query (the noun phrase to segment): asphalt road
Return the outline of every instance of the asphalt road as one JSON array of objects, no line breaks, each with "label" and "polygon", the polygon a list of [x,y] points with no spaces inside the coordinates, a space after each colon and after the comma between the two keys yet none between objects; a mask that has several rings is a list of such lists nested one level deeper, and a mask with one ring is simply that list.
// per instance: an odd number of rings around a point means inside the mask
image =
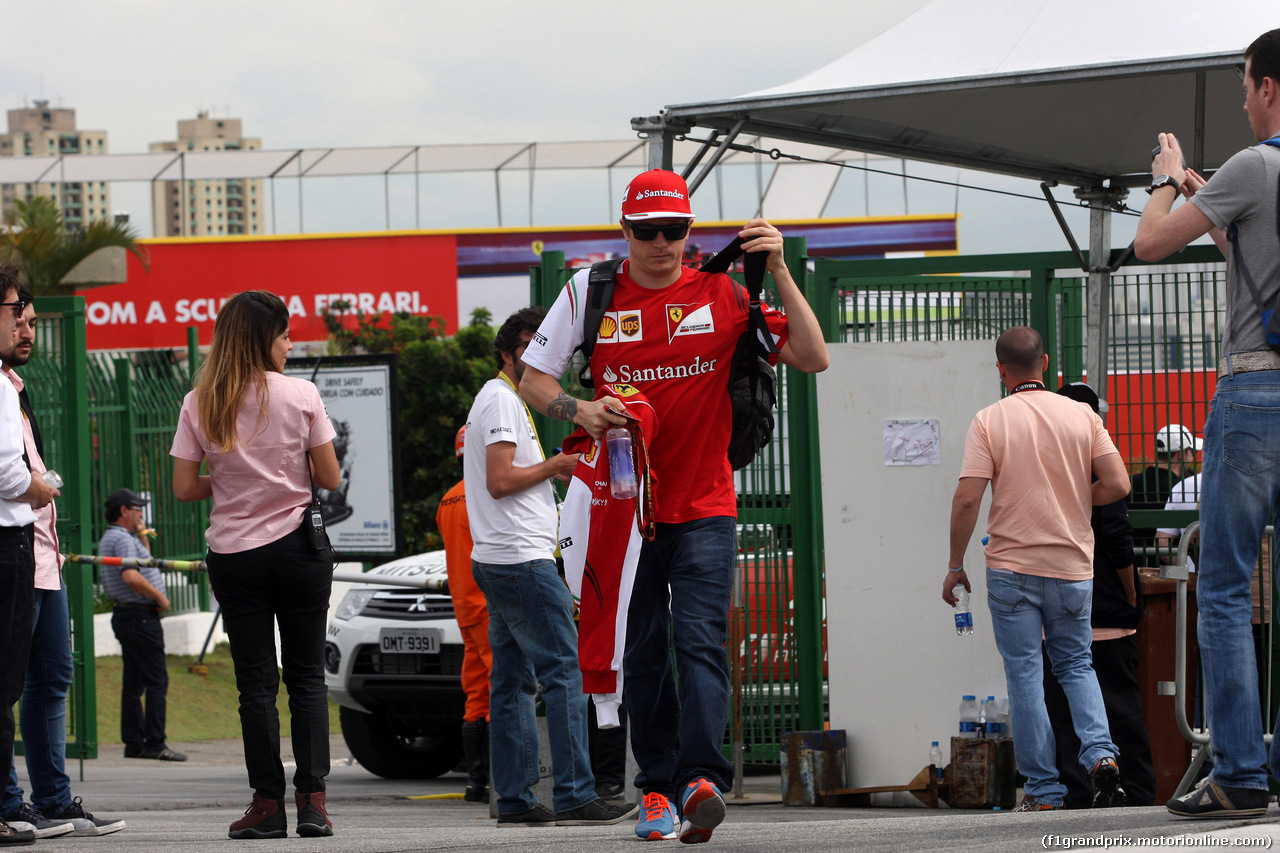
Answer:
[{"label": "asphalt road", "polygon": [[[728,816],[709,846],[731,851],[1020,851],[1050,849],[1135,846],[1245,846],[1269,849],[1280,837],[1280,809],[1273,805],[1268,821],[1191,821],[1175,818],[1162,807],[1022,814],[968,810],[795,808],[781,806],[778,776],[752,776],[746,780],[744,800],[729,799]],[[334,738],[334,766],[328,781],[328,802],[336,833],[333,838],[237,842],[255,851],[342,851],[346,853],[388,853],[392,851],[586,851],[600,853],[639,850],[631,822],[605,827],[497,828],[486,807],[446,796],[461,793],[466,780],[458,773],[423,782],[378,779],[350,760],[340,738]],[[77,763],[70,767],[73,791],[93,813],[127,820],[125,830],[105,837],[45,839],[28,848],[156,853],[225,850],[237,844],[226,837],[227,826],[241,815],[250,798],[238,740],[171,745],[191,756],[185,764],[122,759],[117,745],[103,747],[103,757],[84,763],[83,780]],[[19,774],[25,788],[25,769]]]}]

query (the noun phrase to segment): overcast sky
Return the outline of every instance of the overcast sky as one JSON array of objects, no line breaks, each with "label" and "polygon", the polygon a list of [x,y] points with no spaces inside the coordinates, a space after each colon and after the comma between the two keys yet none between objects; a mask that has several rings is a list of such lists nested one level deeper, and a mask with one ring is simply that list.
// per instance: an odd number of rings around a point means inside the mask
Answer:
[{"label": "overcast sky", "polygon": [[[76,110],[79,128],[108,130],[111,153],[145,152],[149,142],[175,138],[177,121],[202,111],[243,120],[246,135],[261,138],[265,148],[463,143],[540,142],[631,138],[630,118],[657,113],[664,105],[732,96],[788,82],[837,58],[922,7],[927,0],[820,2],[816,0],[645,0],[641,3],[558,0],[448,3],[394,0],[284,2],[269,0],[186,3],[169,0],[46,0],[42,3],[0,0],[7,37],[0,58],[0,88],[8,110],[39,98]],[[1045,205],[964,191],[959,196],[962,248],[966,252],[1066,248]],[[314,179],[306,185],[306,231],[381,229],[385,221],[381,180]],[[840,179],[849,203],[829,215],[894,215],[905,211],[900,188],[889,182],[867,208],[860,176]],[[425,227],[492,226],[492,177],[479,176],[486,213],[442,208]],[[147,186],[115,184],[112,207],[128,210],[145,235],[151,233]],[[954,190],[911,185],[910,213],[953,212],[957,201]],[[566,211],[540,216],[538,224],[597,224],[611,214],[600,204],[578,219]],[[964,181],[1036,194],[1035,184],[967,172]],[[280,187],[281,231],[297,230],[296,190]],[[954,180],[956,170],[912,165],[909,171]],[[412,227],[411,214],[395,213],[394,227]],[[1132,229],[1121,222],[1116,241],[1128,241]]]}]

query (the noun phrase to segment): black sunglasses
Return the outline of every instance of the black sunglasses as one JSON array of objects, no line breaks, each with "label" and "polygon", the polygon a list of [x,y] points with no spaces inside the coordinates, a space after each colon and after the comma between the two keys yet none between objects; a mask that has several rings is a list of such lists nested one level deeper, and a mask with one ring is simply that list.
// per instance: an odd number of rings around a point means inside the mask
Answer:
[{"label": "black sunglasses", "polygon": [[690,228],[690,222],[686,220],[680,223],[663,225],[650,225],[629,221],[629,226],[633,237],[637,240],[647,242],[655,239],[660,232],[667,241],[673,242],[686,238]]},{"label": "black sunglasses", "polygon": [[[9,307],[13,308],[13,315],[20,318],[27,304],[27,301],[19,300],[18,301],[8,302],[0,302],[0,307]],[[653,239],[651,237],[647,239]]]}]

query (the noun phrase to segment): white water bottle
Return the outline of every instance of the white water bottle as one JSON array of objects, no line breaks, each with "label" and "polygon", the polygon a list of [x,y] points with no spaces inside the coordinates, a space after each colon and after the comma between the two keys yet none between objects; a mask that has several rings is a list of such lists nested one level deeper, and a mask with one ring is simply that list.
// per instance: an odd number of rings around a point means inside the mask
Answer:
[{"label": "white water bottle", "polygon": [[605,434],[609,463],[611,496],[616,499],[628,499],[636,497],[638,493],[638,486],[632,451],[632,440],[629,430],[624,427],[615,427],[608,430]]},{"label": "white water bottle", "polygon": [[975,695],[964,695],[959,708],[960,713],[959,728],[959,738],[977,738],[980,734],[980,708]]},{"label": "white water bottle", "polygon": [[938,742],[934,741],[931,746],[930,753],[930,762],[934,767],[937,780],[940,784],[943,780],[944,768],[943,756]]},{"label": "white water bottle", "polygon": [[1004,737],[1005,723],[1001,720],[997,703],[994,696],[988,696],[983,706],[984,733],[987,738],[998,739]]},{"label": "white water bottle", "polygon": [[996,701],[997,713],[997,720],[1000,727],[999,739],[1006,739],[1011,738],[1011,730],[1008,697],[1002,696]]},{"label": "white water bottle", "polygon": [[954,618],[957,635],[969,635],[973,633],[973,623],[970,608],[970,594],[962,584],[958,584],[952,589],[953,594],[958,600],[955,607]]}]

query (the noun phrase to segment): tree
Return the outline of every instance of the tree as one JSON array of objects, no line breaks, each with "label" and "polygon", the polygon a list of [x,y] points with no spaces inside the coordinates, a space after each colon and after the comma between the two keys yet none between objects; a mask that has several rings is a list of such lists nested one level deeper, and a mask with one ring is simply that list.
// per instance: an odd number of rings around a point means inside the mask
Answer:
[{"label": "tree", "polygon": [[[399,404],[402,522],[410,554],[442,546],[434,516],[442,495],[462,477],[462,468],[454,452],[456,432],[465,422],[473,400],[482,385],[496,374],[491,345],[496,331],[489,323],[490,313],[484,309],[475,310],[470,325],[460,328],[453,338],[444,337],[445,323],[443,317],[421,317],[404,314],[392,315],[385,325],[379,315],[368,316],[357,311],[354,327],[345,326],[339,317],[326,310],[323,314],[330,336],[330,350],[339,353],[368,352],[394,352],[397,356],[397,387]],[[344,313],[350,306],[336,301],[332,310]]]},{"label": "tree", "polygon": [[145,249],[138,243],[136,232],[127,225],[105,220],[92,220],[87,227],[68,230],[60,210],[52,198],[39,195],[29,201],[16,200],[0,234],[0,259],[17,263],[34,295],[71,295],[75,287],[61,283],[79,263],[102,248],[121,247],[134,255],[147,268],[150,261]]}]

